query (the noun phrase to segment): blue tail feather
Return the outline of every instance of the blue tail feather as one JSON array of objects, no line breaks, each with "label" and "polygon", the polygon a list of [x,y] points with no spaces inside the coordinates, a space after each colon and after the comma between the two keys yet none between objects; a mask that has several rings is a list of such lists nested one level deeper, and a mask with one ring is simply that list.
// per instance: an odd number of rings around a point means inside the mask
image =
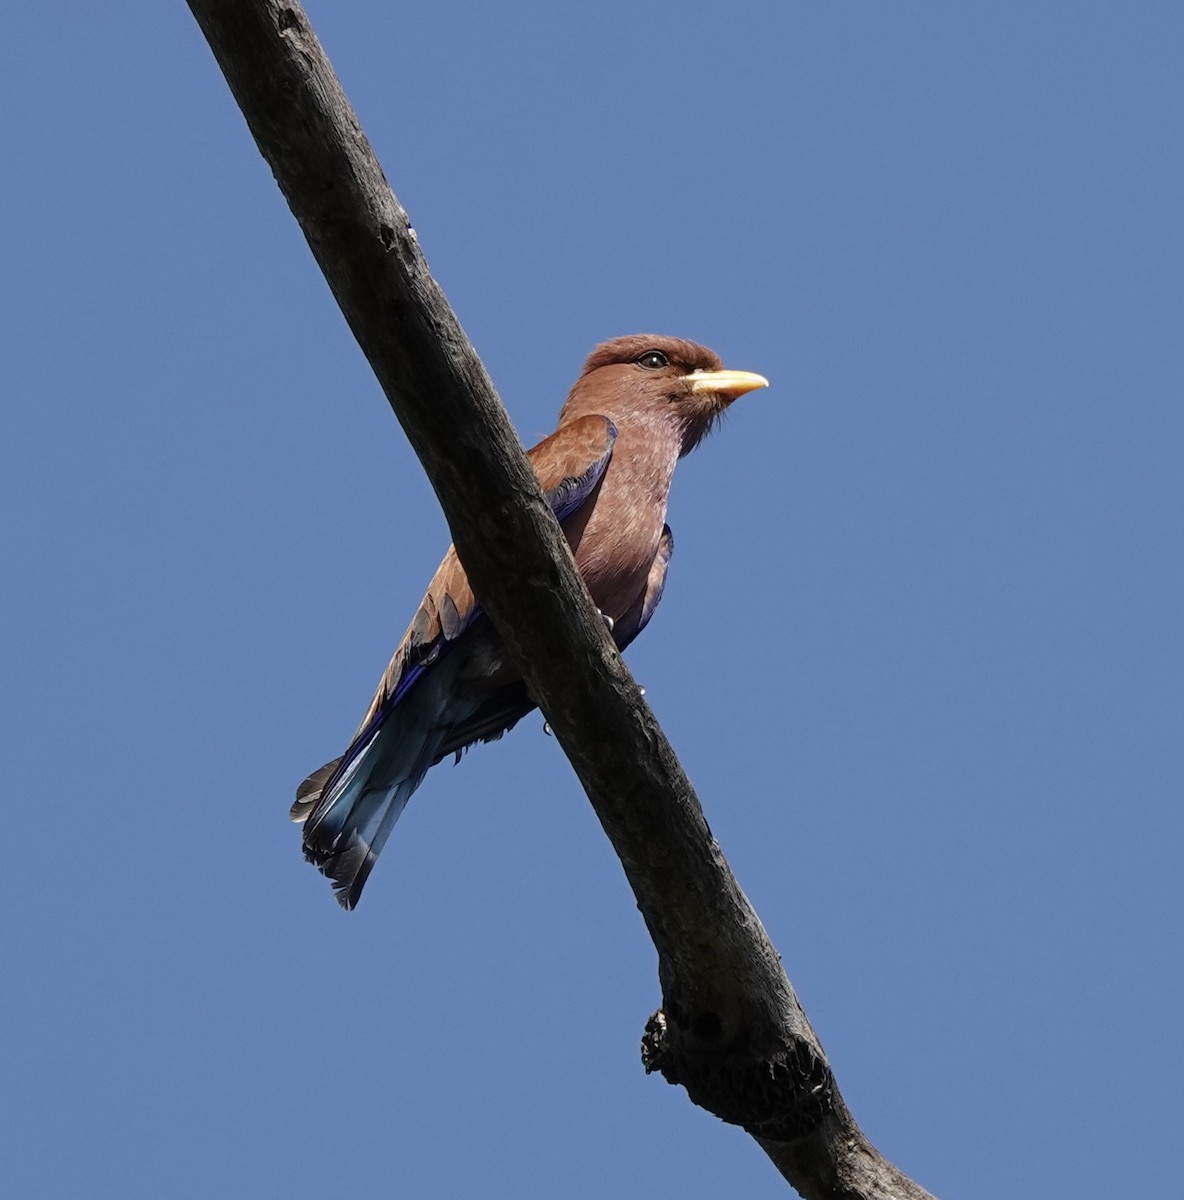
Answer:
[{"label": "blue tail feather", "polygon": [[399,697],[398,702],[363,730],[329,776],[304,825],[304,856],[332,881],[337,901],[348,910],[356,905],[369,874],[394,825],[457,724],[466,721],[481,701],[470,689],[459,689],[454,685],[467,656],[457,653],[419,680],[416,686]]}]

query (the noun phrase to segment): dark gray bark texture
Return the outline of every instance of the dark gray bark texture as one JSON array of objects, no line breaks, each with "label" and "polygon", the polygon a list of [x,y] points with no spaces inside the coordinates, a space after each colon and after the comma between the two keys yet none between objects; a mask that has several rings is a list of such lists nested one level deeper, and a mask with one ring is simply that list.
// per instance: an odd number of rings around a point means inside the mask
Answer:
[{"label": "dark gray bark texture", "polygon": [[779,957],[713,839],[692,786],[600,621],[488,375],[426,265],[407,215],[393,194],[302,8],[280,0],[188,0],[253,134],[438,497],[476,593],[496,624],[575,769],[625,870],[659,955],[662,1009],[651,1018],[642,1041],[644,1066],[683,1086],[694,1103],[749,1131],[802,1197],[926,1197],[927,1193],[882,1158],[858,1129],[841,1098],[827,1060],[782,968]]}]

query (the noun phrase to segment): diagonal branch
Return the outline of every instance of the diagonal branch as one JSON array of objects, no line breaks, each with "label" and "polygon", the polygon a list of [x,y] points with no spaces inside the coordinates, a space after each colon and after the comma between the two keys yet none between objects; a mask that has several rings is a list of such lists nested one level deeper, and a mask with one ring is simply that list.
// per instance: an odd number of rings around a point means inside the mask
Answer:
[{"label": "diagonal branch", "polygon": [[749,1130],[792,1185],[805,1197],[926,1197],[927,1193],[883,1160],[855,1125],[773,947],[712,837],[693,789],[601,622],[487,374],[428,269],[405,212],[392,192],[300,5],[280,0],[188,0],[262,153],[269,164],[340,306],[436,491],[466,571],[573,765],[622,863],[658,952],[663,1009],[651,1018],[642,1044],[645,1066],[686,1087],[692,1101]]}]

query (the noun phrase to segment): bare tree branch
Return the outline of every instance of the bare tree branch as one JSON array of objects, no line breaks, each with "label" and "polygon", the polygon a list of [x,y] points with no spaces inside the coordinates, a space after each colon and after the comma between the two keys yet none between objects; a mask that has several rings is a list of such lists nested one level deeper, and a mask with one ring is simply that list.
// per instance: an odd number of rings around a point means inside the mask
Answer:
[{"label": "bare tree branch", "polygon": [[606,632],[482,364],[428,270],[405,212],[393,194],[302,8],[279,0],[188,0],[244,115],[379,382],[433,484],[467,573],[571,761],[625,870],[657,949],[664,1007],[649,1020],[642,1046],[646,1068],[684,1086],[694,1102],[750,1132],[792,1185],[805,1197],[926,1197],[927,1193],[880,1157],[855,1124],[838,1091],[826,1058],[755,912],[740,889],[711,834],[691,785]]}]

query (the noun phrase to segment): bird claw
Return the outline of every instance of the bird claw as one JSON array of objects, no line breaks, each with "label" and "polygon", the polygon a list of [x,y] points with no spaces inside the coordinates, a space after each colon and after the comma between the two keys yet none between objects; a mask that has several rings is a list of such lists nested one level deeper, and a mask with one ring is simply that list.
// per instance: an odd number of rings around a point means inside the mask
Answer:
[{"label": "bird claw", "polygon": [[598,614],[604,622],[610,635],[613,632],[615,624],[614,618],[598,609]]}]

